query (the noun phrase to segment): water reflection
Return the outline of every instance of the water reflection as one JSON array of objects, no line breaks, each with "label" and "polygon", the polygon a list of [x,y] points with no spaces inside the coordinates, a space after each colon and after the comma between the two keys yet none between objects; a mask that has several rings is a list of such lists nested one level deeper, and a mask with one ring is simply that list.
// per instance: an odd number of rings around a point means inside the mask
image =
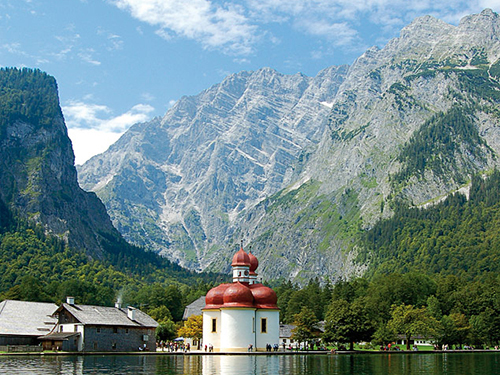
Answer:
[{"label": "water reflection", "polygon": [[487,353],[401,354],[328,355],[293,355],[289,356],[275,355],[168,355],[90,356],[0,356],[0,374],[61,375],[117,374],[124,375],[134,375],[151,374],[162,375],[193,374],[210,375],[214,374],[229,375],[262,375],[281,374],[285,375],[348,374],[392,375],[409,374],[413,375],[484,374],[500,374],[500,352]]},{"label": "water reflection", "polygon": [[219,356],[206,356],[202,357],[202,374],[205,375],[219,374],[224,375],[237,375],[277,374],[284,373],[279,369],[282,367],[283,357],[281,356],[260,356],[238,355],[223,355]]}]

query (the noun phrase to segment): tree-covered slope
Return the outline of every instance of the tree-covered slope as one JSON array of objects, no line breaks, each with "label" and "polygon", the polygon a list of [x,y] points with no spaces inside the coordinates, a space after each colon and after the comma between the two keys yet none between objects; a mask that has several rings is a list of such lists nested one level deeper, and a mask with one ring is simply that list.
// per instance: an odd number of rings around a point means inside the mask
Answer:
[{"label": "tree-covered slope", "polygon": [[180,321],[185,306],[206,293],[216,282],[227,281],[224,276],[211,274],[198,274],[184,269],[153,253],[132,246],[123,241],[118,252],[105,245],[104,259],[99,260],[91,259],[84,253],[71,248],[62,240],[52,235],[47,235],[41,225],[33,225],[24,220],[10,216],[9,224],[0,226],[0,300],[9,299],[61,303],[71,294],[79,304],[90,304],[111,306],[117,301],[139,307],[159,320],[171,319]]},{"label": "tree-covered slope", "polygon": [[369,274],[381,274],[411,271],[430,274],[453,275],[472,280],[489,273],[499,274],[500,270],[500,173],[496,170],[486,179],[475,177],[472,181],[468,199],[464,194],[457,193],[427,209],[409,208],[403,205],[398,206],[393,217],[378,222],[374,227],[363,234],[362,241],[363,252],[358,261],[370,264]]}]

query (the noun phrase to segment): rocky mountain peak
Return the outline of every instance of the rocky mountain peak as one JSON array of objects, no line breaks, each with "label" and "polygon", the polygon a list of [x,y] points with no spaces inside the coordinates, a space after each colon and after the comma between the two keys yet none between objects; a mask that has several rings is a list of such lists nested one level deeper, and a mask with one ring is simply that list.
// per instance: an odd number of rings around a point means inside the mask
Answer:
[{"label": "rocky mountain peak", "polygon": [[[320,72],[317,77],[308,77],[302,74],[283,75],[270,68],[263,68],[253,72],[242,72],[228,76],[220,83],[192,97],[184,97],[170,109],[160,121],[134,127],[105,153],[92,159],[79,169],[80,183],[85,189],[96,191],[106,203],[115,223],[129,240],[144,245],[150,245],[183,264],[203,270],[227,238],[238,214],[287,185],[294,174],[293,165],[298,161],[302,151],[316,144],[322,135],[331,103],[346,74],[347,67],[331,67]],[[134,235],[138,216],[142,226],[147,229],[151,240],[139,239]],[[153,157],[162,153],[163,158]]]}]

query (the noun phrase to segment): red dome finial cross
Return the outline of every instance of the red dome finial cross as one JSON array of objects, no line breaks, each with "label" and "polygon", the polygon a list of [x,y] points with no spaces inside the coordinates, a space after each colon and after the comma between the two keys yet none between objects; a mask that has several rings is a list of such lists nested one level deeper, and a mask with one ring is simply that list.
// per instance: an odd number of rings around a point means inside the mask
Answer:
[{"label": "red dome finial cross", "polygon": [[232,266],[250,266],[250,259],[248,254],[241,248],[233,257],[232,262]]}]

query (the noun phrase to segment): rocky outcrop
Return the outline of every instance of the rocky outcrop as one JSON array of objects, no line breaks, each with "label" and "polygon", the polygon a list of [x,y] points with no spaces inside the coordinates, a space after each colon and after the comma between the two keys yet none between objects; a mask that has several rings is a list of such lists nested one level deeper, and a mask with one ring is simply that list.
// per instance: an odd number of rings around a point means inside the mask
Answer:
[{"label": "rocky outcrop", "polygon": [[83,191],[78,185],[73,152],[59,105],[56,82],[53,78],[37,70],[2,69],[0,73],[1,98],[0,103],[0,148],[1,152],[0,165],[0,199],[9,211],[30,221],[43,225],[47,232],[58,236],[66,240],[70,246],[82,250],[95,257],[101,257],[103,252],[102,236],[121,237],[111,223],[104,206],[94,193]]}]

